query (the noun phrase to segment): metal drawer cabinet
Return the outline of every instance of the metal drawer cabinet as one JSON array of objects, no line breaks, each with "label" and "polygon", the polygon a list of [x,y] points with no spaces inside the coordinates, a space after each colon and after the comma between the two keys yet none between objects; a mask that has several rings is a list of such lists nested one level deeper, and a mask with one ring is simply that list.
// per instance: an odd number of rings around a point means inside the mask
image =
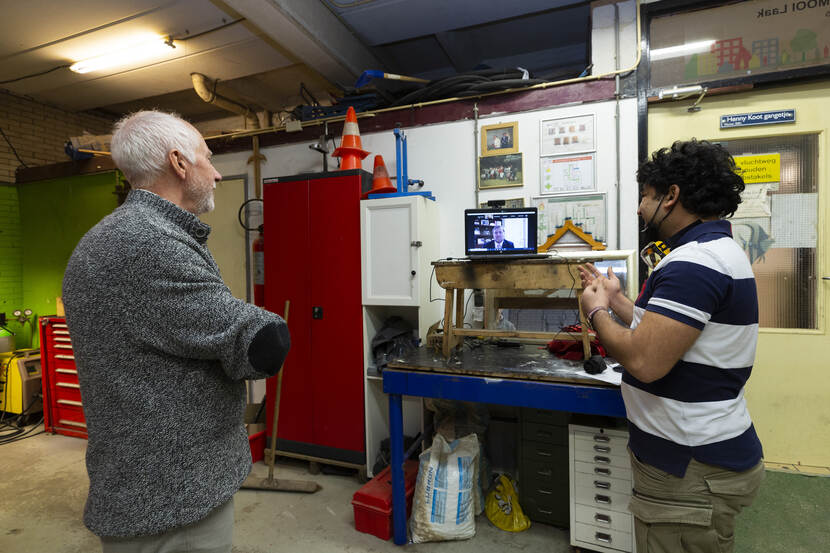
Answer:
[{"label": "metal drawer cabinet", "polygon": [[64,318],[55,316],[40,317],[40,333],[44,418],[45,431],[72,436],[86,438],[87,434],[76,364],[68,329]]},{"label": "metal drawer cabinet", "polygon": [[571,414],[562,412],[526,408],[521,410],[521,425],[522,433],[519,466],[519,500],[523,510],[531,520],[562,527],[567,526],[569,514],[568,497],[569,493],[568,480],[568,435],[567,422]]},{"label": "metal drawer cabinet", "polygon": [[569,443],[570,521],[571,545],[603,553],[635,552],[633,517],[628,510],[628,503],[631,497],[632,477],[627,449],[628,431],[618,429],[569,425],[568,429]]}]

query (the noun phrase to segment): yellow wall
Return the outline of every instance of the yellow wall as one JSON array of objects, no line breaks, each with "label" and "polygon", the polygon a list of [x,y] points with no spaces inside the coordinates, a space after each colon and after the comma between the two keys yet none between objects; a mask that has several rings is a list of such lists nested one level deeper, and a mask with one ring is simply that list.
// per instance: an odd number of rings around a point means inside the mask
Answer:
[{"label": "yellow wall", "polygon": [[[830,467],[830,340],[826,318],[829,281],[820,280],[822,276],[829,276],[827,241],[827,221],[828,195],[824,188],[829,185],[830,165],[828,158],[827,132],[830,127],[830,82],[825,82],[704,98],[699,113],[688,113],[686,109],[694,99],[657,104],[649,107],[648,124],[649,151],[671,144],[675,140],[692,138],[719,140],[810,133],[819,133],[818,279],[818,331],[761,330],[753,373],[746,390],[749,409],[764,447],[766,461]],[[791,108],[796,109],[796,123],[759,126],[720,130],[719,115],[766,111]]]}]

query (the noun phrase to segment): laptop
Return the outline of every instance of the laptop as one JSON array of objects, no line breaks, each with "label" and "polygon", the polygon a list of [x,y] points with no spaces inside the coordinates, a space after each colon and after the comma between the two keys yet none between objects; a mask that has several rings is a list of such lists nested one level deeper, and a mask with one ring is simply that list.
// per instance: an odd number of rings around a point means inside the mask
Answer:
[{"label": "laptop", "polygon": [[465,210],[465,252],[468,259],[475,260],[503,260],[547,257],[547,254],[537,254],[537,207],[528,208],[486,208]]}]

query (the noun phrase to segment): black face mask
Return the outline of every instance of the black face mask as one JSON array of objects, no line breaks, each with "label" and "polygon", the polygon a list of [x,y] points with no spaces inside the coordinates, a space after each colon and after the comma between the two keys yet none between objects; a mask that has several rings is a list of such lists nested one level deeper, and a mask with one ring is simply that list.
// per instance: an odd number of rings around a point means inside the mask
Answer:
[{"label": "black face mask", "polygon": [[659,240],[659,236],[658,232],[663,223],[671,214],[675,206],[672,206],[666,214],[655,224],[655,220],[662,205],[665,195],[662,195],[648,222],[644,222],[644,224],[640,229],[641,242],[643,239],[647,243],[651,241]]},{"label": "black face mask", "polygon": [[640,228],[640,232],[643,233],[647,232],[652,229],[656,232],[659,227],[660,222],[656,227],[653,224],[659,210],[666,195],[661,196],[657,206],[655,208],[648,222],[644,221],[644,225]]},{"label": "black face mask", "polygon": [[657,228],[651,225],[644,225],[639,229],[640,243],[641,246],[648,243],[656,241],[660,239],[658,233]]}]

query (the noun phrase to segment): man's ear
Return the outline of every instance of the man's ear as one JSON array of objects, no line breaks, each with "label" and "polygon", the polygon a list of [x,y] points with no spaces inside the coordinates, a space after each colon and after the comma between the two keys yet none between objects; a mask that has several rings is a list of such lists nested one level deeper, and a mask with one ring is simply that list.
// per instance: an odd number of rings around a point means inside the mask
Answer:
[{"label": "man's ear", "polygon": [[182,179],[186,178],[186,168],[185,161],[184,157],[180,151],[173,149],[168,154],[168,160],[173,171],[175,175]]},{"label": "man's ear", "polygon": [[667,207],[671,207],[678,203],[680,190],[678,185],[672,184],[669,188],[664,200],[663,205]]}]

